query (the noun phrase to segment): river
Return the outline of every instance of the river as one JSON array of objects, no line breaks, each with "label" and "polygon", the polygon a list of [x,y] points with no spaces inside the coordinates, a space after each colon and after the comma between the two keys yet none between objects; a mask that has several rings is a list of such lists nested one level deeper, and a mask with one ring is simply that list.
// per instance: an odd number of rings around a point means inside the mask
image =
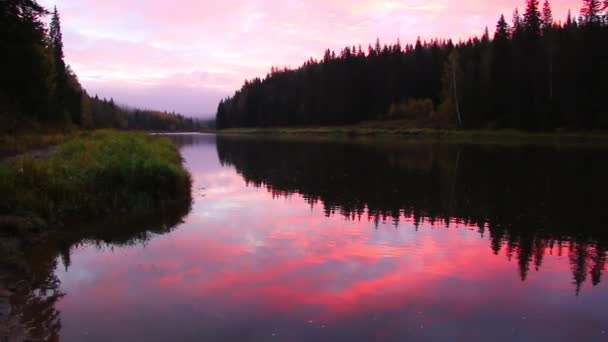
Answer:
[{"label": "river", "polygon": [[221,137],[202,135],[174,135],[193,179],[192,206],[175,218],[149,229],[145,222],[130,223],[133,237],[119,229],[110,229],[87,239],[67,238],[30,249],[28,262],[39,275],[38,288],[25,290],[20,297],[10,299],[13,306],[4,316],[18,315],[30,324],[39,338],[57,338],[62,341],[341,341],[467,340],[520,341],[608,341],[608,285],[604,275],[608,244],[606,197],[608,190],[608,151],[600,147],[522,146],[485,146],[422,142],[360,142],[319,139],[277,139],[253,137]]}]

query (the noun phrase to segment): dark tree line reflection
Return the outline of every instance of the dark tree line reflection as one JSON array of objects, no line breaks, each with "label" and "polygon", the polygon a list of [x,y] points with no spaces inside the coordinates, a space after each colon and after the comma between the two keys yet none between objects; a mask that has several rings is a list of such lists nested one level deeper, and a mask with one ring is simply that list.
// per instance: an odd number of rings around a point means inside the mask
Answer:
[{"label": "dark tree line reflection", "polygon": [[608,218],[603,199],[608,192],[606,151],[599,148],[553,147],[511,147],[399,142],[380,144],[293,140],[283,141],[255,138],[217,137],[218,156],[223,165],[233,165],[248,183],[256,187],[265,187],[274,196],[290,196],[296,193],[301,194],[311,206],[322,205],[326,215],[341,215],[348,219],[368,219],[377,223],[390,221],[396,226],[405,219],[414,223],[417,228],[423,223],[440,224],[458,223],[477,227],[479,233],[488,236],[494,253],[504,250],[507,256],[518,261],[521,279],[525,281],[531,268],[539,269],[547,253],[569,256],[576,292],[589,279],[595,285],[600,283],[606,260],[608,233],[604,225]]},{"label": "dark tree line reflection", "polygon": [[59,287],[59,281],[53,272],[57,264],[56,259],[47,257],[35,258],[36,263],[35,267],[31,267],[24,255],[14,253],[21,248],[22,243],[15,240],[2,240],[0,271],[0,341],[58,341],[61,327],[59,312],[55,306],[60,298],[64,296]]},{"label": "dark tree line reflection", "polygon": [[50,234],[31,232],[25,235],[5,235],[6,229],[0,231],[0,341],[59,341],[61,328],[60,313],[55,304],[65,295],[60,288],[60,282],[56,275],[57,267],[63,267],[67,270],[71,263],[71,251],[84,243],[92,243],[101,248],[145,244],[155,235],[164,234],[173,230],[190,211],[191,197],[186,197],[168,207],[161,208],[154,216],[138,217],[117,217],[109,221],[97,224],[74,224],[69,228]]}]

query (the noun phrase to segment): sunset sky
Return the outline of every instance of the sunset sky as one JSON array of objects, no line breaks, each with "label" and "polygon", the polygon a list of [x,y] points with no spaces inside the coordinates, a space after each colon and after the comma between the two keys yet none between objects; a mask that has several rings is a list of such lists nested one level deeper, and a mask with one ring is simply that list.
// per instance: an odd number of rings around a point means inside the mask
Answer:
[{"label": "sunset sky", "polygon": [[[423,1],[417,0],[187,0],[39,0],[46,7],[58,6],[62,21],[66,58],[89,93],[113,98],[120,103],[145,108],[167,110],[203,117],[214,115],[219,99],[231,95],[247,79],[265,75],[272,66],[298,66],[311,57],[320,58],[327,47],[339,51],[342,47],[361,44],[365,46],[379,37],[382,42],[391,43],[399,39],[404,43],[414,42],[417,36],[424,38],[447,37],[458,39],[481,34],[486,26],[493,28],[501,12],[510,20],[514,7],[524,8],[524,1],[500,0]],[[581,0],[552,0],[554,18],[562,20],[569,9],[578,15]]]}]

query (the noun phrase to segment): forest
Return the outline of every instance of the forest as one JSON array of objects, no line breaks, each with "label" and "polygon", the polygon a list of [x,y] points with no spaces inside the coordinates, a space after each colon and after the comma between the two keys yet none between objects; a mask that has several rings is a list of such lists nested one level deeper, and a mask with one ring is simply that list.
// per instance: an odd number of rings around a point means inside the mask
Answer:
[{"label": "forest", "polygon": [[[0,2],[0,73],[0,133],[11,133],[32,130],[41,127],[78,127],[86,129],[105,128],[176,131],[191,131],[205,128],[205,123],[179,114],[150,110],[133,109],[115,104],[113,100],[101,99],[97,96],[90,97],[78,80],[77,76],[65,61],[60,16],[56,8],[52,13],[33,0],[6,0]],[[50,15],[51,19],[47,28],[45,18]]]},{"label": "forest", "polygon": [[266,77],[249,80],[232,96],[221,101],[217,109],[216,120],[218,128],[253,127],[326,126],[346,125],[381,120],[390,125],[420,128],[499,129],[518,129],[532,131],[608,129],[608,108],[604,99],[608,90],[608,0],[583,0],[579,16],[570,12],[565,20],[555,20],[548,0],[541,5],[538,0],[527,0],[522,14],[516,8],[509,23],[504,14],[499,17],[492,38],[488,27],[482,36],[455,43],[451,39],[418,40],[413,44],[402,45],[398,42],[383,46],[379,40],[365,49],[360,46],[345,47],[341,52],[326,50],[321,60],[312,58],[296,69],[273,67]]}]

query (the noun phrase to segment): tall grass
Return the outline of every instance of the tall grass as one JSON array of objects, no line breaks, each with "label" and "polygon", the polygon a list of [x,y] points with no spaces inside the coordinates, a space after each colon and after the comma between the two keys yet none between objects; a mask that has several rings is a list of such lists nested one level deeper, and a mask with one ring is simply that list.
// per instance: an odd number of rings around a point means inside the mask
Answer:
[{"label": "tall grass", "polygon": [[78,135],[76,132],[70,132],[66,133],[62,132],[58,132],[54,133],[43,133],[8,135],[0,135],[0,158],[20,154],[31,150],[38,149],[60,144]]},{"label": "tall grass", "polygon": [[12,215],[19,216],[36,215],[51,221],[56,221],[75,217],[80,218],[97,217],[119,214],[136,215],[151,212],[175,202],[189,198],[191,181],[188,172],[182,167],[181,158],[176,146],[166,138],[154,137],[140,133],[128,133],[112,131],[96,131],[82,134],[60,146],[57,152],[46,158],[35,159],[31,157],[23,157],[0,164],[0,215]]}]

